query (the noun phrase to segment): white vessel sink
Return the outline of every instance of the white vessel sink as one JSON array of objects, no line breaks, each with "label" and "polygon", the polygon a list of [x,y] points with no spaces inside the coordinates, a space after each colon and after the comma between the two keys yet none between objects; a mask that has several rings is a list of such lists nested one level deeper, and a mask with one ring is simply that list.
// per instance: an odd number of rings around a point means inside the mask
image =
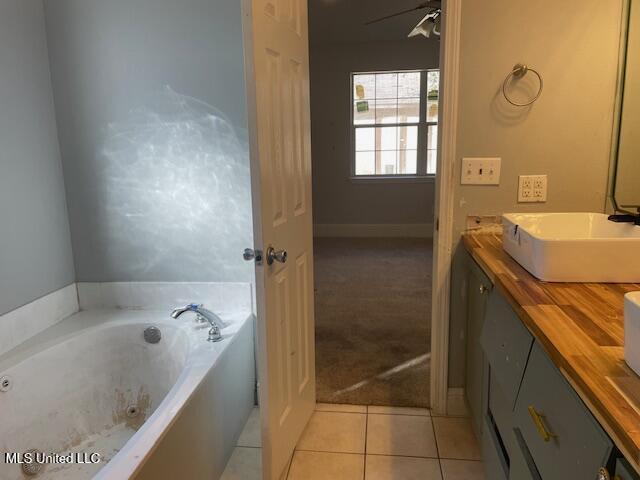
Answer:
[{"label": "white vessel sink", "polygon": [[503,248],[521,265],[533,275],[542,281],[559,282],[636,283],[640,282],[640,227],[632,224],[610,222],[606,214],[590,213],[542,213],[538,214],[503,214]]}]

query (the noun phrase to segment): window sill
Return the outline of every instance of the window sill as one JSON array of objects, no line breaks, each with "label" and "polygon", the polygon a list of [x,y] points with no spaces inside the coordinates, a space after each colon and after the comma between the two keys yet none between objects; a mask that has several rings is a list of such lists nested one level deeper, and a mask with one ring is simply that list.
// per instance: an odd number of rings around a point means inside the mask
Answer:
[{"label": "window sill", "polygon": [[353,183],[364,184],[376,184],[385,183],[389,184],[394,183],[434,183],[435,179],[435,175],[386,175],[366,176],[353,176],[349,177],[349,181]]}]

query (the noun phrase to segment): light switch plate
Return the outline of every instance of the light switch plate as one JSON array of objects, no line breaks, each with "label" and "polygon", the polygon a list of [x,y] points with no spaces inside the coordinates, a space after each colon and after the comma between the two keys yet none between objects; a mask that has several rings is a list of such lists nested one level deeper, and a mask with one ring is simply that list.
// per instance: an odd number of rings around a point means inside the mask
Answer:
[{"label": "light switch plate", "polygon": [[547,201],[547,175],[524,175],[519,176],[518,197],[518,203],[542,203]]},{"label": "light switch plate", "polygon": [[475,158],[467,157],[462,159],[461,180],[461,184],[466,185],[499,185],[501,164],[501,158]]}]

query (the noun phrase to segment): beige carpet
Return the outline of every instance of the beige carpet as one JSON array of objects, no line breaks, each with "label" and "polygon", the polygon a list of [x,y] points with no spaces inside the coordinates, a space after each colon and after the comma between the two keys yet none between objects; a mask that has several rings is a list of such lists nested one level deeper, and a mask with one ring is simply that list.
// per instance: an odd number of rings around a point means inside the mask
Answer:
[{"label": "beige carpet", "polygon": [[314,240],[316,347],[317,402],[399,406],[427,407],[429,400],[429,368],[432,246],[428,239],[340,239],[318,238]]}]

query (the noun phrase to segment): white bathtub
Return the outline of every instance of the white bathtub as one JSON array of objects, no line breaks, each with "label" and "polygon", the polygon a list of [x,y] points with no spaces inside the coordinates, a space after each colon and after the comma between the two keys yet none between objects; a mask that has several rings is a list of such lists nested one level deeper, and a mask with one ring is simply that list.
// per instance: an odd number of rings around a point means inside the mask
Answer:
[{"label": "white bathtub", "polygon": [[[166,478],[215,479],[219,477],[253,405],[254,387],[253,316],[246,314],[224,316],[231,325],[223,331],[223,341],[216,343],[207,342],[208,327],[195,322],[189,313],[174,321],[164,312],[124,310],[98,310],[78,313],[45,331],[0,358],[0,378],[10,381],[6,391],[0,393],[0,480],[25,479],[20,465],[8,463],[4,452],[24,452],[34,449],[49,454],[80,454],[81,459],[90,462],[100,456],[100,463],[46,464],[35,479],[90,479]],[[159,344],[148,344],[143,337],[144,330],[153,324],[163,332]]]}]

